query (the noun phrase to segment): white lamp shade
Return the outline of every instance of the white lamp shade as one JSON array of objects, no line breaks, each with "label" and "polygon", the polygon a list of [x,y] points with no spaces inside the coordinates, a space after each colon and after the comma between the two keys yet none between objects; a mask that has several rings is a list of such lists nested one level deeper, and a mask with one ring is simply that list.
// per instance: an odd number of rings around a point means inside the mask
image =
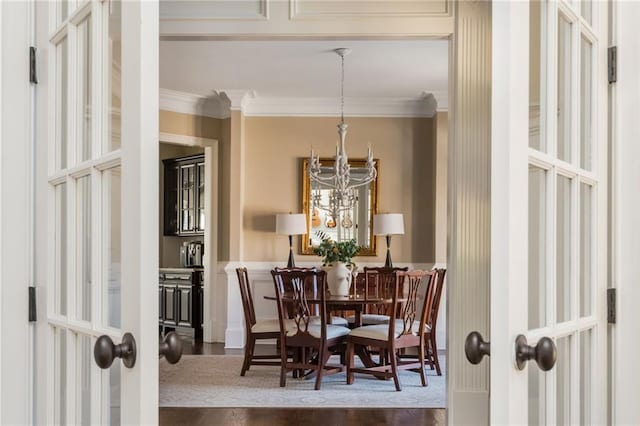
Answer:
[{"label": "white lamp shade", "polygon": [[306,214],[293,214],[283,213],[276,215],[276,233],[286,235],[294,235],[307,234]]},{"label": "white lamp shade", "polygon": [[403,214],[397,213],[387,213],[385,214],[378,214],[374,215],[373,224],[373,231],[374,235],[393,235],[404,234],[404,225]]}]

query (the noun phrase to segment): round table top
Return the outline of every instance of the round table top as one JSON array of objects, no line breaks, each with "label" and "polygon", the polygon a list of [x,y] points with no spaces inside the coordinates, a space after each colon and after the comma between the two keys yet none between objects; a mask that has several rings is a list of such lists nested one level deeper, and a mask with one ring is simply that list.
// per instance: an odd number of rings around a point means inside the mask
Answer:
[{"label": "round table top", "polygon": [[[325,304],[340,305],[379,304],[390,304],[393,302],[392,298],[383,298],[376,296],[370,296],[366,297],[362,295],[353,296],[355,295],[343,296],[327,295],[325,298]],[[307,296],[307,302],[316,303],[322,302],[319,296],[312,296],[314,297]],[[276,296],[266,295],[263,299],[276,301]],[[398,298],[397,302],[402,302],[406,301],[406,298]],[[289,298],[285,298],[285,300]]]}]

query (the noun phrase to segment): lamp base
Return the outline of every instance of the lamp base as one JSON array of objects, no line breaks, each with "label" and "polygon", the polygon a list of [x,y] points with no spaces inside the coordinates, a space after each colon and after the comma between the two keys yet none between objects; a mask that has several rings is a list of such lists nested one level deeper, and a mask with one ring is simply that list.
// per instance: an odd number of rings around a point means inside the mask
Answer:
[{"label": "lamp base", "polygon": [[290,250],[287,264],[287,268],[293,268],[295,267],[293,254],[292,245],[292,237],[293,236],[289,235],[289,242]]},{"label": "lamp base", "polygon": [[390,249],[391,239],[391,235],[387,235],[386,238],[387,250],[386,254],[386,258],[384,267],[387,268],[391,268],[393,267],[391,257]]}]

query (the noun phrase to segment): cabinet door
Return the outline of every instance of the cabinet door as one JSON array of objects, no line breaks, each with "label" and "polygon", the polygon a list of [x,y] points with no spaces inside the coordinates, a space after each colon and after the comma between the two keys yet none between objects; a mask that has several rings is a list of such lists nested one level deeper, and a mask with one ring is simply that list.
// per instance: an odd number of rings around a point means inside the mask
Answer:
[{"label": "cabinet door", "polygon": [[158,297],[159,303],[159,320],[162,322],[164,318],[164,305],[165,301],[164,294],[164,287],[160,284],[158,289],[159,291]]},{"label": "cabinet door", "polygon": [[196,229],[196,164],[188,164],[180,166],[180,187],[181,191],[180,210],[180,233],[194,233]]},{"label": "cabinet door", "polygon": [[176,303],[177,293],[177,286],[164,286],[164,321],[165,325],[173,325],[177,324],[177,307]]},{"label": "cabinet door", "polygon": [[178,212],[179,184],[179,168],[177,164],[173,163],[165,163],[164,174],[164,235],[174,235],[178,234],[179,226],[178,222],[180,217]]},{"label": "cabinet door", "polygon": [[205,226],[205,167],[204,163],[198,163],[196,166],[197,174],[197,203],[196,232],[204,232]]},{"label": "cabinet door", "polygon": [[178,318],[177,324],[178,326],[191,327],[192,320],[192,316],[193,288],[191,285],[179,285],[177,288],[177,310]]}]

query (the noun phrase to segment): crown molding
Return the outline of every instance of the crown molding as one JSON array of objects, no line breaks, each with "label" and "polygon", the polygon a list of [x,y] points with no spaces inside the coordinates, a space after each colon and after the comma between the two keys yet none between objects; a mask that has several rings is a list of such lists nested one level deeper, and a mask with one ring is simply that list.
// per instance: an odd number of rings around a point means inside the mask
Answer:
[{"label": "crown molding", "polygon": [[[241,110],[245,116],[282,116],[323,117],[330,116],[334,117],[339,114],[340,98],[318,97],[262,97],[253,90],[216,90],[210,97],[164,89],[160,89],[160,109],[221,119],[230,118],[230,110]],[[433,117],[438,111],[448,111],[448,98],[446,92],[423,92],[419,98],[388,97],[370,98],[345,98],[344,115],[348,117]]]},{"label": "crown molding", "polygon": [[215,95],[209,97],[205,96],[172,90],[168,89],[160,88],[159,108],[163,110],[222,119],[229,118],[230,114],[229,107],[219,96]]},{"label": "crown molding", "polygon": [[[398,97],[372,98],[345,98],[344,107],[344,115],[351,117],[433,117],[437,111],[437,104],[435,98],[430,93],[418,98],[402,98]],[[264,97],[257,96],[247,103],[244,112],[246,116],[335,116],[339,115],[340,98]]]}]

